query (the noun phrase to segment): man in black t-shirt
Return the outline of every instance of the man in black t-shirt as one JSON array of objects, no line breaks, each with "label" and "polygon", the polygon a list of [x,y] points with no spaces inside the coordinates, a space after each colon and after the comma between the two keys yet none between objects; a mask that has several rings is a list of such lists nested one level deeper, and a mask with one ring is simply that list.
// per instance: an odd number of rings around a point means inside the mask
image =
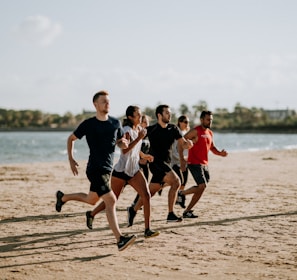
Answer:
[{"label": "man in black t-shirt", "polygon": [[86,173],[90,183],[90,190],[88,194],[80,193],[65,194],[59,190],[56,194],[56,211],[60,212],[64,204],[68,201],[72,200],[84,202],[93,205],[102,197],[105,204],[105,210],[109,225],[115,236],[117,241],[118,249],[121,251],[134,242],[136,238],[136,235],[127,236],[123,236],[120,231],[116,214],[116,197],[110,187],[110,176],[113,166],[114,153],[116,144],[123,149],[128,148],[128,140],[123,137],[123,131],[119,120],[109,116],[109,98],[108,93],[104,91],[100,91],[93,96],[93,103],[96,109],[96,116],[83,121],[72,134],[68,137],[67,144],[67,148],[70,167],[74,175],[78,175],[78,164],[73,158],[74,141],[85,136],[90,150]]},{"label": "man in black t-shirt", "polygon": [[[149,163],[149,167],[152,174],[152,178],[149,185],[151,197],[163,187],[168,185],[170,188],[168,195],[168,211],[167,222],[178,222],[183,221],[181,217],[176,216],[173,210],[176,199],[177,193],[181,183],[179,177],[172,169],[170,165],[171,157],[171,147],[175,140],[185,149],[190,149],[193,145],[192,140],[186,140],[181,134],[177,126],[173,124],[170,124],[171,112],[168,105],[159,105],[156,109],[156,113],[157,123],[147,127],[147,134],[150,144],[149,154],[154,155],[154,161]],[[142,205],[141,199],[139,199],[135,206],[128,207],[128,226],[132,226],[137,210],[139,210]]]}]

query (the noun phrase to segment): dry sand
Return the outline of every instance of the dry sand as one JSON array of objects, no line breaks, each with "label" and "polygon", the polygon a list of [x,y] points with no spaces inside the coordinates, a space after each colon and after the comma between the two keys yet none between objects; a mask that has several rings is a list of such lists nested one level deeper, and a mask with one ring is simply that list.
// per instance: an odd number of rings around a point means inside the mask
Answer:
[{"label": "dry sand", "polygon": [[[84,203],[71,201],[64,205],[61,213],[55,212],[55,193],[59,188],[66,193],[75,192],[88,192],[89,184],[84,174],[85,162],[80,162],[80,173],[78,177],[73,177],[67,162],[30,164],[0,165],[0,279],[119,279],[297,279],[297,196],[296,175],[297,149],[288,151],[276,151],[232,153],[226,158],[210,155],[210,167],[211,181],[201,200],[194,209],[199,218],[178,223],[166,224],[168,187],[164,189],[162,196],[152,197],[152,228],[162,232],[157,238],[143,239],[143,214],[139,213],[132,228],[126,228],[126,208],[133,200],[135,192],[130,186],[126,187],[117,204],[119,222],[123,233],[134,233],[138,235],[136,243],[123,252],[118,252],[113,235],[107,225],[105,213],[101,213],[95,218],[93,231],[86,228],[85,221],[85,211],[93,207]],[[178,214],[182,214],[182,210],[177,204],[174,209]],[[188,187],[194,183],[191,175]]]}]

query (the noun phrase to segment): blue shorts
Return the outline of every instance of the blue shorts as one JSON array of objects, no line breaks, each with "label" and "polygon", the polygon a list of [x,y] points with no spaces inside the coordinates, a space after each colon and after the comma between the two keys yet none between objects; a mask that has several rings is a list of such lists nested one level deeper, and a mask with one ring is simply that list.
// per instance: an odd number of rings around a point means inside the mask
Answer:
[{"label": "blue shorts", "polygon": [[190,171],[197,185],[203,184],[207,185],[210,179],[210,176],[208,166],[204,165],[196,164],[188,164],[188,168]]}]

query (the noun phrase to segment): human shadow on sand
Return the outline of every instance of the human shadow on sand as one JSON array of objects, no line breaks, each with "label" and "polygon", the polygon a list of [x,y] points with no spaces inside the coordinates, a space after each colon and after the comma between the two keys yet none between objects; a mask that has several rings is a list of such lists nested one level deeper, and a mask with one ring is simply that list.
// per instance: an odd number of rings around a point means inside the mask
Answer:
[{"label": "human shadow on sand", "polygon": [[[91,231],[87,229],[83,230],[69,230],[50,232],[40,232],[31,234],[13,235],[0,238],[0,242],[5,243],[5,245],[0,245],[0,253],[10,253],[10,255],[0,255],[0,259],[15,258],[29,256],[42,255],[46,253],[56,254],[65,251],[69,251],[87,249],[91,246],[98,246],[93,244],[99,240],[96,236],[87,240],[81,240],[78,235],[84,235],[87,233],[107,231],[106,235],[100,237],[100,242],[104,242],[104,246],[115,246],[115,242],[108,226],[105,227],[97,228]],[[159,230],[171,230],[177,228],[188,227],[192,227],[204,225],[221,225],[228,224],[243,220],[251,220],[264,219],[273,217],[297,215],[297,211],[289,211],[291,212],[277,213],[237,217],[225,219],[209,221],[200,221],[197,219],[193,220],[189,223],[168,223],[162,227],[158,227]],[[84,213],[71,213],[73,214],[28,216],[6,219],[0,221],[0,224],[23,222],[35,222],[39,220],[64,219],[70,217],[86,215]],[[0,265],[0,268],[17,267],[28,265],[32,265],[59,262],[74,261],[85,262],[104,258],[112,256],[114,254],[104,254],[100,255],[83,257],[77,257],[36,262],[31,262],[19,264],[5,265]],[[144,241],[138,238],[137,243],[143,242]],[[121,224],[120,227],[125,227],[127,224]],[[136,224],[142,224],[144,221],[140,221]],[[75,241],[73,237],[79,237]],[[159,220],[154,220],[154,222],[165,220]],[[34,227],[38,227],[38,225],[34,225]],[[140,234],[144,232],[137,232]],[[65,237],[67,241],[65,243]]]}]

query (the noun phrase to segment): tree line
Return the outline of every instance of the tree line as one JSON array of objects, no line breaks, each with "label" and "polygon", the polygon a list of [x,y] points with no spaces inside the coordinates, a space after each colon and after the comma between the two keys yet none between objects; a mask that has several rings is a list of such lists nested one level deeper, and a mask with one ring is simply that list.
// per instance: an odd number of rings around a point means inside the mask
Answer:
[{"label": "tree line", "polygon": [[[267,110],[255,107],[249,108],[243,106],[238,102],[231,111],[225,108],[216,108],[213,112],[214,119],[212,126],[212,130],[231,132],[278,132],[282,133],[287,132],[297,133],[297,115],[295,110]],[[90,112],[84,111],[80,114],[75,115],[70,112],[65,113],[64,115],[44,113],[39,110],[9,110],[0,108],[0,130],[4,131],[15,130],[72,130],[84,119],[95,115],[95,112]],[[208,110],[208,104],[204,101],[200,101],[190,107],[186,104],[182,104],[177,108],[171,108],[172,112],[172,117],[171,122],[176,124],[177,118],[181,115],[187,115],[190,120],[190,126],[192,127],[200,122],[199,117],[202,110]],[[156,122],[155,112],[155,108],[146,107],[141,111],[151,118],[151,123]],[[124,119],[123,115],[120,119]]]}]

